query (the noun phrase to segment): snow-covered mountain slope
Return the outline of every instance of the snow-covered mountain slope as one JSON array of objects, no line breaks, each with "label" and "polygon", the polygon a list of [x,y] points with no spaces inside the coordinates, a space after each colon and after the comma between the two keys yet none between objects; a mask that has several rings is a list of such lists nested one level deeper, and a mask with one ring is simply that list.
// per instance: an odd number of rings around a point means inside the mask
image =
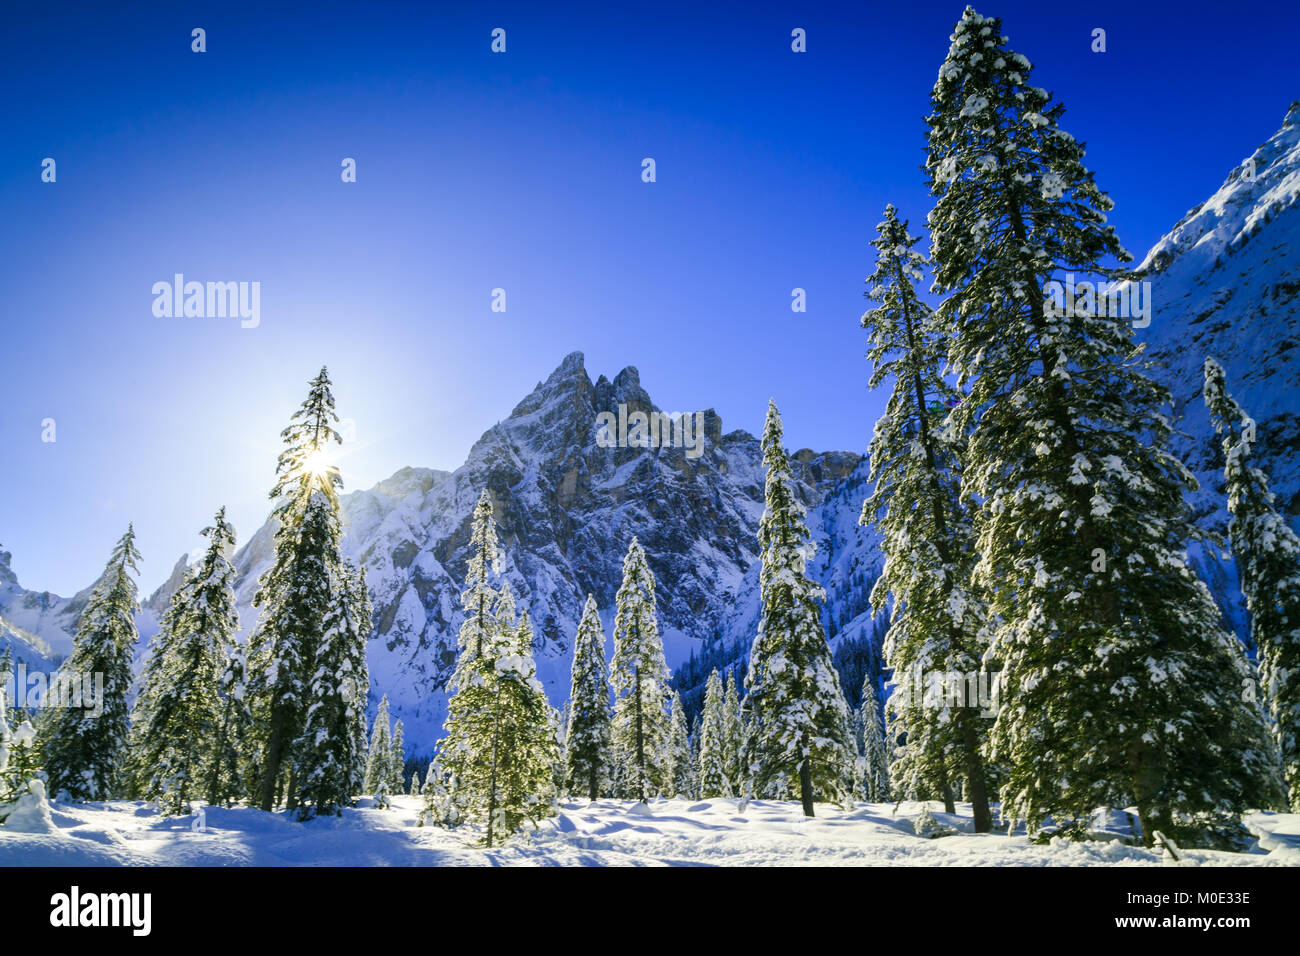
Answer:
[{"label": "snow-covered mountain slope", "polygon": [[1300,100],[1292,103],[1281,128],[1230,174],[1214,196],[1190,211],[1147,255],[1138,269],[1151,284],[1153,312],[1150,326],[1136,333],[1156,363],[1155,374],[1172,390],[1188,436],[1177,448],[1202,483],[1197,509],[1214,527],[1225,528],[1221,446],[1211,427],[1201,394],[1203,361],[1211,354],[1225,366],[1229,389],[1257,421],[1259,438],[1254,461],[1268,472],[1280,511],[1300,516],[1300,223]]},{"label": "snow-covered mountain slope", "polygon": [[[1152,373],[1172,391],[1183,434],[1174,447],[1198,478],[1200,489],[1191,497],[1202,526],[1224,534],[1228,523],[1223,487],[1223,453],[1202,399],[1202,367],[1207,354],[1224,364],[1231,393],[1256,418],[1258,438],[1252,461],[1267,472],[1278,508],[1295,522],[1300,520],[1300,101],[1292,102],[1280,129],[1240,164],[1208,200],[1189,211],[1150,251],[1139,266],[1140,280],[1150,282],[1151,323],[1136,333],[1154,364]],[[1232,559],[1220,551],[1196,547],[1192,553],[1199,571],[1214,591],[1232,628],[1248,641],[1248,625]]]},{"label": "snow-covered mountain slope", "polygon": [[49,672],[71,652],[76,621],[90,594],[89,588],[68,599],[48,592],[29,591],[20,585],[10,565],[11,553],[0,549],[0,654],[7,646],[13,653],[15,663],[23,662],[29,671]]}]

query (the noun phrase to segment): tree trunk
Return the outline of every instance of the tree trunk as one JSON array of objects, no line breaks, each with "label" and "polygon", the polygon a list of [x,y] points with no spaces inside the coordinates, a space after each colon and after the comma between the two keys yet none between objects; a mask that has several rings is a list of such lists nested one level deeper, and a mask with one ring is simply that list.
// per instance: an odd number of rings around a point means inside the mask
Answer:
[{"label": "tree trunk", "polygon": [[638,781],[637,786],[639,799],[643,804],[647,800],[645,783],[646,777],[643,732],[641,686],[638,666],[635,672],[635,724],[637,755]]},{"label": "tree trunk", "polygon": [[260,809],[270,812],[276,803],[277,790],[283,753],[284,717],[283,712],[277,712],[273,718],[266,756],[266,763],[262,773]]},{"label": "tree trunk", "polygon": [[974,818],[974,831],[979,834],[992,831],[992,819],[988,799],[984,765],[975,731],[968,716],[963,722],[963,745],[965,752],[967,775],[966,779]]},{"label": "tree trunk", "polygon": [[941,769],[942,776],[940,782],[941,793],[946,813],[951,814],[955,814],[956,812],[954,796],[946,768]]},{"label": "tree trunk", "polygon": [[805,735],[802,748],[802,757],[799,768],[800,791],[802,806],[805,817],[815,817],[811,768],[811,747]]},{"label": "tree trunk", "polygon": [[222,774],[228,723],[228,709],[223,714],[218,733],[214,751],[214,758],[210,766],[208,785],[208,804],[215,806],[221,802],[220,781]]},{"label": "tree trunk", "polygon": [[487,832],[487,844],[492,847],[494,838],[494,821],[496,814],[496,787],[497,761],[499,741],[501,683],[498,677],[496,692],[494,700],[494,724],[489,787],[489,798]]}]

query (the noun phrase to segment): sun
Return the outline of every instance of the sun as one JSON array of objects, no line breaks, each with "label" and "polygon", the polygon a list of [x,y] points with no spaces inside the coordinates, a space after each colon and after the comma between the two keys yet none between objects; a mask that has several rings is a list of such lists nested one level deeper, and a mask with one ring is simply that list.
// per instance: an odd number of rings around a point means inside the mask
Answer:
[{"label": "sun", "polygon": [[309,453],[303,461],[303,471],[316,477],[323,478],[329,475],[335,467],[328,457],[328,448],[320,447]]}]

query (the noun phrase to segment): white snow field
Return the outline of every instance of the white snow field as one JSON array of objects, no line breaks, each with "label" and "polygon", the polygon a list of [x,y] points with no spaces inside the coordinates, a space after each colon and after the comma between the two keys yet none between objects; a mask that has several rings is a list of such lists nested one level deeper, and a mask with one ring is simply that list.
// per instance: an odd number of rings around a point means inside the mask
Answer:
[{"label": "white snow field", "polygon": [[[804,822],[796,803],[753,801],[742,811],[735,800],[655,800],[648,807],[627,801],[568,801],[534,832],[515,836],[508,845],[489,850],[474,845],[479,833],[416,826],[421,797],[398,796],[390,810],[375,809],[368,801],[336,818],[323,818],[305,824],[261,810],[205,808],[205,829],[196,830],[196,817],[162,817],[151,805],[135,802],[51,806],[50,822],[27,828],[43,832],[18,832],[0,825],[0,865],[82,866],[515,865],[624,866],[694,865],[1138,866],[1174,865],[1161,853],[1107,840],[1035,846],[1023,836],[974,835],[967,806],[954,817],[938,812],[941,804],[928,805],[938,824],[964,833],[931,839],[915,836],[913,824],[925,806],[904,802],[895,816],[893,804],[859,804],[849,811],[818,805],[816,818]],[[1246,820],[1261,845],[1249,854],[1183,849],[1184,865],[1229,865],[1300,866],[1300,814],[1256,813]]]}]

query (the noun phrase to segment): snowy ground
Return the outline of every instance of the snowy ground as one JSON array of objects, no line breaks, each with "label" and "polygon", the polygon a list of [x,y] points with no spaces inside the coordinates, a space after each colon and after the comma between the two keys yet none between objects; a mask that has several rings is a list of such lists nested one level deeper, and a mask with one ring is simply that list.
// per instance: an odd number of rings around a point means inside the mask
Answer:
[{"label": "snowy ground", "polygon": [[[420,798],[398,797],[392,810],[362,806],[339,817],[300,824],[284,816],[250,809],[206,809],[206,830],[193,830],[194,817],[164,818],[147,804],[131,802],[52,806],[50,832],[15,832],[0,825],[0,865],[263,865],[917,865],[1137,866],[1162,864],[1160,853],[1104,841],[1034,847],[1022,836],[974,835],[967,815],[934,814],[939,823],[967,832],[935,839],[916,837],[912,825],[923,806],[905,802],[895,816],[892,805],[860,804],[850,812],[819,805],[817,818],[802,823],[797,804],[754,801],[742,812],[732,800],[654,801],[646,808],[625,801],[565,802],[557,815],[532,833],[518,836],[506,847],[488,850],[472,845],[476,834],[415,826]],[[1258,814],[1247,819],[1262,845],[1252,853],[1184,851],[1191,862],[1215,865],[1300,865],[1300,814]]]}]

